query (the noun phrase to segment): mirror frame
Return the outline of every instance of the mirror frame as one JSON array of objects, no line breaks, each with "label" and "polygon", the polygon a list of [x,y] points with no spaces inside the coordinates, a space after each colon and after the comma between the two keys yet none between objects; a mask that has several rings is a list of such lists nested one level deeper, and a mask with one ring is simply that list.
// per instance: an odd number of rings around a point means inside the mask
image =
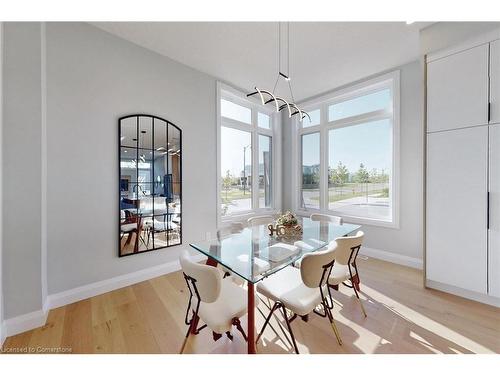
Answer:
[{"label": "mirror frame", "polygon": [[[158,116],[141,113],[123,116],[118,119],[118,180],[118,226],[117,224],[118,232],[117,238],[118,240],[118,253],[119,257],[123,257],[140,254],[172,247],[182,245],[183,241],[183,186],[183,175],[182,160],[183,156],[182,131],[179,127],[170,121]],[[154,130],[154,120],[156,119],[165,122],[167,129],[167,143],[168,141],[168,130],[169,126],[173,126],[179,133],[179,146],[181,150],[179,160],[179,174],[180,178],[179,185],[179,198],[181,209],[179,214],[180,219],[179,242],[171,245],[163,246],[125,254],[121,254],[121,198],[122,200],[121,191],[121,150],[122,146],[121,142],[122,130],[122,121],[133,117],[144,117],[152,119],[152,127]],[[154,131],[153,129],[152,142],[152,149],[154,152]],[[139,142],[134,149],[139,150]],[[123,147],[133,148],[135,147],[125,146]]]}]

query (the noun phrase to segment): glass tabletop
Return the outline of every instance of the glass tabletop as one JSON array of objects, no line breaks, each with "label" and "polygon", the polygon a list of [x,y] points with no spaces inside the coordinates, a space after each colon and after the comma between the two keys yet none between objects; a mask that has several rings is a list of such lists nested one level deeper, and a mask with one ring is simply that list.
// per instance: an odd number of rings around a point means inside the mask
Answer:
[{"label": "glass tabletop", "polygon": [[302,257],[306,253],[318,250],[336,238],[348,235],[360,229],[360,225],[348,224],[337,225],[327,222],[313,221],[308,218],[299,218],[299,222],[303,228],[303,234],[292,237],[284,237],[270,236],[267,225],[258,225],[245,228],[238,232],[217,239],[190,244],[190,246],[229,269],[249,282],[255,283],[291,264]]}]

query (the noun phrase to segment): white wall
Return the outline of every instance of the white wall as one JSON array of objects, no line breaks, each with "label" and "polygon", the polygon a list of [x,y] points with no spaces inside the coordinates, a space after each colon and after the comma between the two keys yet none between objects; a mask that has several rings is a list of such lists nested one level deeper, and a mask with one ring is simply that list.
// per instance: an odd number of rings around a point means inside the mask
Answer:
[{"label": "white wall", "polygon": [[[365,247],[388,252],[386,259],[397,261],[403,256],[403,261],[414,266],[421,266],[423,254],[423,122],[422,118],[423,104],[423,77],[420,62],[416,61],[394,69],[400,69],[401,73],[400,80],[400,100],[401,104],[400,119],[400,228],[395,229],[366,225],[361,226],[365,234]],[[283,145],[283,207],[289,210],[292,205],[292,198],[291,189],[286,188],[291,185],[293,168],[289,154],[291,149],[292,136],[290,123],[285,122],[283,128],[284,132]],[[352,84],[364,81],[362,80]]]},{"label": "white wall", "polygon": [[[4,341],[3,322],[4,322],[3,299],[3,275],[2,268],[3,248],[2,223],[3,209],[2,178],[3,171],[2,162],[2,153],[0,150],[0,348]],[[3,22],[0,22],[0,145],[2,145],[3,123],[3,97],[2,95],[3,83]]]},{"label": "white wall", "polygon": [[117,227],[118,223],[118,176],[117,169],[118,117],[135,113],[151,113],[170,120],[183,130],[183,248],[192,242],[204,239],[206,231],[215,232],[216,204],[216,80],[211,77],[83,23],[48,23],[47,28],[47,183],[48,295],[80,286],[176,260],[181,247],[175,247],[118,259]]},{"label": "white wall", "polygon": [[41,28],[39,23],[9,23],[4,23],[3,96],[3,140],[2,144],[3,172],[2,180],[3,198],[2,227],[3,233],[3,276],[4,310],[5,319],[40,310],[42,306],[41,283],[41,191],[40,183],[41,131],[41,57],[40,52]]},{"label": "white wall", "polygon": [[426,54],[461,43],[467,40],[499,28],[500,26],[500,22],[438,22],[420,31],[420,51],[421,55]]}]

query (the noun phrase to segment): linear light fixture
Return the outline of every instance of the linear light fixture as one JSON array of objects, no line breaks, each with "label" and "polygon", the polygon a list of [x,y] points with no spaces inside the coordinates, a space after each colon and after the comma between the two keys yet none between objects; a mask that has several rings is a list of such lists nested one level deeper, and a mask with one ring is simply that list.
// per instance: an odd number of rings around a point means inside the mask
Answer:
[{"label": "linear light fixture", "polygon": [[[255,91],[247,94],[247,97],[253,96],[258,94],[261,100],[262,106],[270,103],[274,103],[277,112],[287,109],[289,118],[295,115],[299,114],[299,121],[302,122],[307,117],[311,122],[311,119],[308,113],[302,110],[294,103],[295,101],[293,94],[291,83],[291,78],[289,72],[289,22],[287,22],[287,75],[281,71],[281,23],[278,23],[278,72],[276,81],[272,92],[267,90],[261,89],[255,86]],[[287,82],[292,101],[288,101],[281,97],[275,96],[275,91],[281,77]]]}]

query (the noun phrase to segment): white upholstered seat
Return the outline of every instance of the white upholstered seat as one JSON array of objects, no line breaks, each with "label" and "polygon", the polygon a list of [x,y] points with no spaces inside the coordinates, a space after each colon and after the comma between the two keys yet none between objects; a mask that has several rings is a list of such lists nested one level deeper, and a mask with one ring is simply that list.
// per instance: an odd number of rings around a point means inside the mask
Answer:
[{"label": "white upholstered seat", "polygon": [[332,223],[336,225],[342,225],[343,221],[342,217],[338,216],[322,214],[317,214],[315,213],[310,215],[310,219],[313,221],[331,222]]},{"label": "white upholstered seat", "polygon": [[328,318],[331,324],[338,341],[341,345],[340,335],[335,325],[331,311],[333,307],[331,299],[327,297],[330,293],[327,284],[328,275],[332,265],[334,257],[334,249],[329,247],[321,251],[312,252],[304,255],[299,269],[292,267],[287,267],[272,275],[265,279],[257,285],[257,291],[274,302],[269,314],[258,336],[257,341],[265,330],[274,311],[278,309],[282,310],[296,353],[299,353],[290,323],[292,322],[288,317],[286,311],[288,309],[293,313],[304,317],[315,310],[321,304],[324,312],[322,316]]},{"label": "white upholstered seat", "polygon": [[299,315],[305,315],[311,312],[314,308],[320,304],[321,300],[321,295],[318,287],[311,288],[306,286],[303,282],[301,276],[300,269],[293,267],[287,267],[272,275],[258,284],[257,285],[257,291],[266,297],[274,301],[278,300],[284,304],[290,310]]},{"label": "white upholstered seat", "polygon": [[248,225],[251,226],[262,225],[266,225],[271,223],[275,220],[274,219],[272,216],[268,215],[261,215],[263,216],[258,216],[252,217],[248,219],[247,220]]},{"label": "white upholstered seat", "polygon": [[[244,228],[244,224],[241,222],[233,222],[221,227],[217,230],[216,234],[218,241],[222,241],[224,238],[228,237],[233,234],[241,232]],[[222,273],[223,279],[226,275],[230,275],[233,273],[229,269],[218,263],[217,267]],[[235,279],[233,277],[233,281],[241,282],[241,278]]]},{"label": "white upholstered seat", "polygon": [[[332,269],[329,279],[329,283],[333,285],[337,285],[351,278],[348,266],[337,263],[335,263]],[[353,276],[356,274],[356,269],[353,267],[351,267]]]},{"label": "white upholstered seat", "polygon": [[335,256],[335,261],[328,281],[328,285],[338,289],[339,285],[349,279],[352,285],[344,284],[350,287],[352,287],[359,302],[363,313],[366,317],[367,315],[362,302],[359,296],[358,290],[359,286],[359,277],[356,263],[356,259],[362,244],[364,238],[364,234],[362,231],[358,231],[355,235],[351,236],[339,237],[329,245],[334,248]]},{"label": "white upholstered seat", "polygon": [[121,226],[120,227],[122,232],[127,233],[133,231],[135,231],[137,228],[137,223],[130,223],[126,224],[121,224]]},{"label": "white upholstered seat", "polygon": [[[183,251],[180,257],[180,262],[190,293],[190,300],[188,310],[186,316],[186,323],[190,324],[180,353],[182,353],[190,333],[197,330],[197,321],[199,317],[214,334],[214,339],[218,339],[224,332],[231,338],[230,330],[232,325],[236,326],[246,339],[246,336],[241,327],[239,320],[247,311],[247,292],[242,288],[233,283],[231,279],[223,279],[221,270],[215,267],[194,262],[187,251]],[[188,316],[192,312],[191,320],[188,322]],[[258,305],[258,299],[256,298],[255,304]]]},{"label": "white upholstered seat", "polygon": [[[230,279],[225,279],[221,281],[221,288],[219,298],[215,301],[211,303],[206,303],[202,301],[200,304],[199,315],[200,319],[205,322],[210,329],[215,332],[221,334],[231,330],[232,320],[234,318],[239,318],[243,316],[247,313],[247,291],[237,285]],[[196,303],[196,299],[194,299],[194,303]]]}]

